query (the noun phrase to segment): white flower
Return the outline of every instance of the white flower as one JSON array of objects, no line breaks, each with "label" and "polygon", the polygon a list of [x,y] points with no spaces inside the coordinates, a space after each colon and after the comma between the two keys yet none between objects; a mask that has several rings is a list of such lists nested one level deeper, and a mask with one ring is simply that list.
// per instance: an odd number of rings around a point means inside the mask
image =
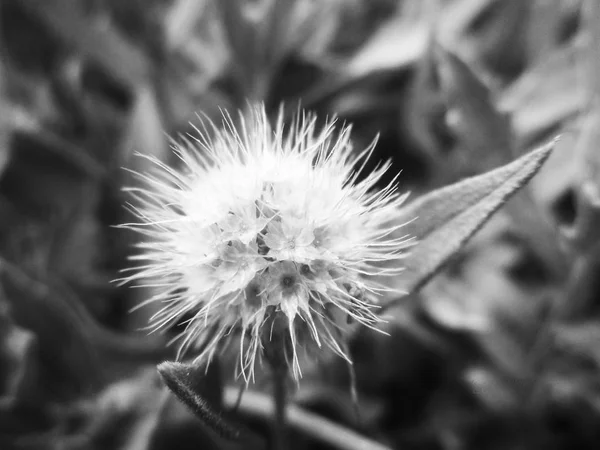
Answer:
[{"label": "white flower", "polygon": [[[272,128],[263,107],[258,105],[247,118],[240,115],[238,125],[226,114],[222,131],[212,124],[195,138],[177,146],[175,151],[183,163],[183,170],[176,171],[155,160],[156,173],[140,175],[147,183],[146,189],[132,189],[135,200],[132,207],[140,222],[123,225],[145,234],[147,241],[140,245],[141,253],[131,258],[144,262],[123,280],[160,287],[161,291],[147,302],[161,302],[162,308],[152,319],[151,328],[161,328],[185,321],[186,326],[180,337],[180,351],[197,350],[197,359],[209,361],[228,343],[239,340],[239,369],[247,382],[253,374],[256,358],[261,358],[267,345],[282,345],[296,380],[301,376],[297,348],[318,349],[324,345],[348,360],[341,317],[351,318],[369,327],[375,327],[380,320],[375,313],[378,295],[387,289],[374,279],[399,273],[409,239],[394,237],[400,225],[394,224],[398,206],[405,197],[396,192],[395,182],[378,191],[376,185],[390,165],[384,164],[360,180],[362,164],[369,156],[374,144],[358,154],[352,149],[349,126],[336,131],[332,120],[319,130],[314,116],[302,114],[285,130],[281,114]],[[273,326],[283,330],[286,342],[273,343]]]}]

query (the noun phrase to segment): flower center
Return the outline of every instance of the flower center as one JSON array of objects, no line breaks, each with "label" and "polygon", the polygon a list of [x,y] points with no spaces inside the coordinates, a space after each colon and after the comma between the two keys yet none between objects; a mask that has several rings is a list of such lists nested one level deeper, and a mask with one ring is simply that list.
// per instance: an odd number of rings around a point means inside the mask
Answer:
[{"label": "flower center", "polygon": [[284,275],[281,279],[281,285],[285,288],[289,288],[293,286],[295,282],[295,277],[292,275]]}]

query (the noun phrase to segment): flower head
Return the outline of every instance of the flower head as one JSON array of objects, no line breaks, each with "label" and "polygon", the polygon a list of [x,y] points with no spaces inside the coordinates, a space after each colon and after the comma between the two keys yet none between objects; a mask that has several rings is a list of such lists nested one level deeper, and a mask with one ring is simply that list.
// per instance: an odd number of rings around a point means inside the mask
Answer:
[{"label": "flower head", "polygon": [[358,154],[352,149],[349,126],[335,131],[333,120],[318,130],[315,116],[300,114],[289,128],[284,127],[281,113],[273,128],[262,106],[257,106],[246,117],[240,116],[237,127],[228,115],[224,115],[224,129],[204,127],[198,137],[177,145],[174,150],[183,163],[183,170],[177,171],[157,161],[155,173],[140,175],[147,183],[147,188],[133,190],[134,200],[132,207],[140,222],[124,225],[144,234],[149,239],[140,245],[142,252],[131,259],[143,261],[125,280],[160,287],[160,291],[147,302],[160,302],[162,307],[152,318],[151,327],[157,329],[184,322],[186,328],[180,335],[180,351],[197,350],[197,359],[209,361],[227,344],[237,339],[239,350],[239,368],[247,382],[253,374],[255,363],[274,339],[285,340],[284,353],[296,379],[301,376],[297,349],[313,349],[325,346],[348,360],[343,338],[344,316],[373,328],[380,320],[376,314],[377,296],[387,288],[377,281],[381,275],[395,275],[402,269],[399,260],[408,244],[407,237],[395,237],[397,208],[404,198],[397,193],[395,182],[378,191],[375,186],[390,165],[384,164],[358,181],[361,170],[356,166],[370,156],[373,145]]}]

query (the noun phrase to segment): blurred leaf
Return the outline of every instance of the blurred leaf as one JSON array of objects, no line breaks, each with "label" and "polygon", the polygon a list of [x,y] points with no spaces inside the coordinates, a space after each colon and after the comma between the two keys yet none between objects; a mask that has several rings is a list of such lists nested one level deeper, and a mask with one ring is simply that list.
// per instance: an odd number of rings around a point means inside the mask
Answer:
[{"label": "blurred leaf", "polygon": [[[21,129],[13,133],[12,144],[15,152],[0,182],[0,194],[5,202],[13,206],[14,211],[5,210],[5,224],[12,223],[18,226],[5,227],[0,243],[0,251],[11,261],[34,272],[55,274],[76,286],[84,286],[100,276],[100,264],[103,253],[99,245],[100,230],[96,215],[99,198],[99,181],[105,174],[105,169],[86,153],[53,133],[40,130],[36,127],[26,130]],[[22,244],[28,240],[31,245],[24,249]],[[27,236],[28,229],[36,231]]]},{"label": "blurred leaf", "polygon": [[36,363],[33,356],[36,352],[35,336],[30,332],[14,324],[8,312],[8,305],[1,291],[0,309],[4,310],[0,315],[0,367],[0,404],[5,407],[24,400],[23,395],[26,402],[33,403],[38,392],[31,387],[40,383],[30,368]]},{"label": "blurred leaf", "polygon": [[[296,41],[305,37],[298,33],[301,30],[306,27],[306,21],[312,19],[313,24],[319,17],[312,16],[310,9],[315,7],[309,2],[305,2],[302,0],[280,0],[270,2],[270,8],[261,21],[261,41],[259,45],[264,53],[264,59],[272,62],[275,66],[279,66],[285,57],[289,55],[295,45],[300,43]],[[327,8],[326,2],[321,2],[323,8]]]},{"label": "blurred leaf", "polygon": [[[489,304],[489,299],[483,299],[477,291],[473,292],[472,285],[459,278],[455,279],[449,278],[442,282],[436,279],[436,283],[428,286],[429,290],[423,300],[423,306],[430,317],[442,326],[452,330],[473,331],[483,332],[492,328],[493,311]],[[434,284],[438,289],[431,288]]]},{"label": "blurred leaf", "polygon": [[103,376],[97,353],[88,333],[78,315],[65,304],[64,300],[54,296],[48,287],[40,283],[35,283],[15,266],[5,261],[0,261],[0,275],[11,310],[11,314],[17,323],[27,329],[32,331],[38,340],[41,369],[44,379],[44,383],[52,398],[61,399],[69,398],[91,392],[99,386]]},{"label": "blurred leaf", "polygon": [[161,387],[159,379],[151,368],[145,368],[131,377],[123,379],[109,385],[100,392],[95,397],[78,402],[71,406],[67,412],[68,418],[74,425],[68,430],[68,434],[61,439],[61,443],[66,450],[101,450],[105,449],[126,450],[146,450],[150,448],[155,430],[158,426],[167,399]]},{"label": "blurred leaf", "polygon": [[534,3],[528,27],[528,43],[527,48],[530,61],[537,61],[551,53],[555,48],[566,43],[572,39],[574,34],[577,30],[578,17],[580,14],[580,2],[574,1],[552,0],[534,0]]},{"label": "blurred leaf", "polygon": [[575,322],[553,325],[553,333],[557,347],[563,352],[568,352],[582,359],[592,363],[600,370],[600,347],[597,342],[600,342],[600,321],[593,319],[582,322]]},{"label": "blurred leaf", "polygon": [[[434,170],[440,167],[447,154],[455,144],[455,138],[451,134],[445,119],[446,108],[441,88],[434,50],[436,46],[430,39],[425,53],[415,68],[415,73],[408,87],[405,100],[401,103],[402,113],[400,125],[406,132],[408,138],[417,148],[422,155],[427,157],[427,166]],[[436,186],[446,184],[447,175],[439,170],[436,175],[444,175],[443,179],[432,178]]]},{"label": "blurred leaf", "polygon": [[[446,125],[457,140],[456,147],[447,160],[438,159],[437,166],[442,173],[449,171],[449,166],[454,166],[457,175],[474,175],[507,164],[517,153],[513,135],[513,131],[508,115],[499,112],[489,89],[470,68],[459,58],[439,45],[435,45],[433,51],[436,61],[441,93],[446,107]],[[566,269],[561,259],[563,255],[559,248],[550,244],[557,241],[556,230],[539,213],[539,208],[526,190],[507,205],[507,212],[526,234],[537,254],[547,262],[559,280]]]},{"label": "blurred leaf", "polygon": [[138,86],[148,81],[151,69],[149,60],[139,49],[133,46],[113,28],[99,17],[88,17],[84,9],[84,2],[64,0],[25,0],[19,3],[32,14],[36,15],[64,42],[107,70],[111,75],[130,86]]},{"label": "blurred leaf", "polygon": [[465,380],[473,392],[484,405],[490,410],[496,412],[513,411],[520,406],[520,399],[513,386],[503,379],[495,372],[484,367],[470,367],[464,375]]},{"label": "blurred leaf", "polygon": [[[474,336],[477,342],[488,360],[500,376],[505,376],[509,380],[517,383],[521,388],[526,387],[530,387],[531,383],[536,381],[533,378],[536,361],[534,359],[528,346],[529,342],[523,339],[522,333],[518,333],[513,324],[507,324],[503,321],[497,320],[493,330],[489,330],[479,333]],[[531,330],[532,324],[529,322],[527,331]],[[484,297],[479,301],[485,301]]]},{"label": "blurred leaf", "polygon": [[[600,237],[600,155],[598,151],[598,142],[600,142],[600,107],[595,107],[582,122],[577,142],[571,159],[574,164],[574,170],[570,171],[569,183],[561,194],[567,196],[562,201],[572,201],[570,215],[556,215],[557,222],[563,235],[567,238],[570,244],[582,252],[590,252],[597,248]],[[555,207],[561,207],[560,203],[556,203]],[[555,201],[561,201],[558,197]]]},{"label": "blurred leaf", "polygon": [[540,139],[546,139],[548,133],[555,133],[557,128],[562,127],[566,121],[576,115],[585,102],[586,96],[585,89],[575,89],[581,82],[577,69],[577,55],[581,48],[580,44],[564,46],[540,61],[509,86],[500,96],[498,106],[500,110],[510,114],[511,120],[516,136],[520,143],[519,147],[525,147]]},{"label": "blurred leaf", "polygon": [[[45,369],[44,364],[40,364],[42,347],[34,333],[16,324],[13,319],[10,307],[4,292],[0,290],[0,448],[31,449],[35,448],[36,439],[45,440],[49,449],[54,447],[50,445],[48,433],[52,433],[59,421],[53,401],[55,398],[52,392],[54,382]],[[22,446],[18,443],[30,443]]]},{"label": "blurred leaf", "polygon": [[519,0],[458,0],[447,3],[444,12],[437,20],[438,26],[437,34],[440,41],[451,48],[461,49],[461,53],[470,60],[480,61],[493,72],[509,79],[517,75],[523,68],[527,54],[526,49],[527,28],[532,2],[523,2]]},{"label": "blurred leaf", "polygon": [[216,3],[220,13],[225,35],[232,54],[232,62],[234,66],[234,71],[233,73],[244,92],[251,93],[252,75],[252,71],[256,62],[256,36],[253,32],[252,27],[250,22],[244,13],[244,2],[237,0],[224,0]]},{"label": "blurred leaf", "polygon": [[438,44],[434,44],[433,50],[440,87],[446,109],[446,123],[449,129],[459,140],[466,150],[463,158],[468,161],[466,165],[473,175],[499,166],[512,158],[512,134],[507,117],[499,113],[496,108],[489,90],[467,64],[454,54]]},{"label": "blurred leaf", "polygon": [[[137,87],[135,94],[136,99],[133,109],[130,114],[129,123],[123,141],[121,150],[125,155],[123,159],[126,161],[130,160],[130,156],[136,151],[152,156],[160,160],[164,160],[170,153],[168,150],[167,140],[163,123],[163,114],[161,110],[161,106],[155,89],[149,85],[142,85]],[[135,158],[136,162],[141,163],[140,158]]]},{"label": "blurred leaf", "polygon": [[442,21],[439,25],[439,36],[446,42],[456,44],[455,40],[459,37],[469,33],[474,27],[476,30],[481,18],[487,19],[486,12],[488,12],[493,8],[493,4],[499,2],[496,0],[456,0],[449,3],[447,7],[451,13],[452,20]]},{"label": "blurred leaf", "polygon": [[264,101],[268,99],[271,87],[285,60],[295,53],[300,53],[319,25],[330,16],[334,5],[331,0],[315,3],[298,0],[283,0],[253,3],[237,0],[224,0],[216,3],[221,12],[224,31],[230,47],[233,72],[240,89],[240,103],[248,99],[255,101]]},{"label": "blurred leaf", "polygon": [[398,288],[411,292],[420,288],[436,274],[440,269],[501,206],[536,174],[550,154],[554,146],[552,142],[507,165],[482,175],[470,178],[450,186],[432,192],[423,196],[401,210],[400,222],[410,222],[401,228],[402,233],[416,238],[418,242],[405,262],[405,269],[395,282]]},{"label": "blurred leaf", "polygon": [[571,222],[559,223],[561,230],[570,243],[581,252],[588,252],[597,248],[600,238],[600,154],[597,149],[600,141],[600,82],[598,78],[598,71],[600,67],[600,3],[587,1],[583,10],[586,30],[589,40],[585,47],[585,51],[580,59],[586,87],[582,90],[587,92],[588,98],[587,104],[588,110],[582,117],[573,157],[576,169],[571,178],[570,191],[574,201],[573,206],[573,216]]},{"label": "blurred leaf", "polygon": [[165,37],[166,41],[170,47],[177,47],[181,45],[191,37],[194,28],[200,16],[205,13],[208,5],[208,0],[176,0],[169,12],[165,22]]},{"label": "blurred leaf", "polygon": [[396,70],[400,70],[415,63],[425,52],[429,30],[424,21],[411,23],[404,21],[402,16],[397,16],[382,25],[378,30],[352,57],[345,65],[343,71],[348,77],[359,78],[374,72]]},{"label": "blurred leaf", "polygon": [[[47,279],[38,279],[6,260],[0,260],[0,279],[6,292],[6,297],[15,321],[21,326],[33,332],[39,341],[41,362],[48,371],[46,383],[59,397],[64,394],[68,397],[95,390],[104,381],[131,371],[131,367],[144,363],[153,363],[170,355],[162,345],[158,345],[144,337],[115,332],[100,325],[93,319],[80,299],[58,282]],[[66,348],[65,342],[70,343]]]},{"label": "blurred leaf", "polygon": [[598,371],[600,367],[600,354],[597,343],[600,336],[600,324],[596,318],[585,318],[581,321],[570,321],[565,323],[553,325],[551,329],[553,349],[552,358],[547,358],[546,367],[541,379],[547,392],[546,399],[555,408],[563,411],[564,420],[572,421],[578,428],[573,430],[574,438],[586,438],[595,444],[599,438],[596,424],[600,415],[600,385],[598,381]]},{"label": "blurred leaf", "polygon": [[547,276],[539,266],[544,263],[528,255],[527,241],[522,243],[508,216],[498,213],[453,261],[450,267],[439,274],[422,289],[420,305],[423,311],[439,325],[449,330],[468,334],[498,377],[507,382],[518,383],[517,387],[528,381],[532,370],[530,347],[540,320],[540,311],[547,303]]},{"label": "blurred leaf", "polygon": [[314,63],[319,63],[328,56],[328,52],[334,44],[336,39],[340,35],[341,27],[344,25],[343,16],[344,11],[352,7],[344,0],[326,0],[325,4],[316,4],[312,6],[312,16],[315,23],[311,27],[306,27],[310,32],[305,36],[301,46],[301,52],[303,57]]},{"label": "blurred leaf", "polygon": [[238,0],[226,0],[217,2],[221,15],[224,31],[231,50],[231,61],[234,66],[233,75],[237,78],[240,100],[247,98],[253,100],[262,101],[266,99],[272,78],[286,52],[287,39],[281,39],[279,26],[288,27],[295,0],[286,0],[275,2],[249,3]]},{"label": "blurred leaf", "polygon": [[487,23],[481,23],[482,16],[478,17],[477,29],[473,29],[473,46],[476,50],[478,57],[493,73],[498,74],[504,79],[512,79],[521,73],[525,67],[527,55],[527,31],[531,14],[532,2],[524,2],[520,0],[495,0],[489,10],[484,13]]},{"label": "blurred leaf", "polygon": [[330,75],[309,89],[302,97],[302,103],[304,107],[310,107],[334,96],[338,93],[362,83],[375,80],[387,74],[392,74],[409,69],[418,61],[426,51],[429,32],[427,24],[423,19],[412,21],[405,20],[401,15],[397,15],[385,23],[346,61],[337,69],[336,73]]},{"label": "blurred leaf", "polygon": [[512,131],[508,117],[498,111],[490,89],[484,84],[479,75],[453,52],[447,49],[434,39],[420,63],[404,107],[409,137],[413,139],[421,152],[427,156],[433,173],[431,177],[436,186],[456,181],[459,177],[478,174],[506,163],[513,159],[512,150],[513,146]]},{"label": "blurred leaf", "polygon": [[205,366],[199,367],[196,365],[173,362],[164,362],[158,366],[158,370],[165,384],[176,396],[185,405],[206,425],[222,437],[231,440],[235,440],[240,438],[240,431],[236,429],[224,420],[218,412],[214,411],[212,406],[200,395],[200,388],[202,380],[205,375]]}]

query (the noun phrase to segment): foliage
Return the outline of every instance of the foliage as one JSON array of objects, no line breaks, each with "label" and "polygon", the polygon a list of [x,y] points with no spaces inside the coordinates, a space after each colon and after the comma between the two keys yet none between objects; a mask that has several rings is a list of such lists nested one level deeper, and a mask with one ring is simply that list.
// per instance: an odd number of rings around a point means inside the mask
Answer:
[{"label": "foliage", "polygon": [[[151,287],[132,289],[113,284],[138,236],[114,225],[131,221],[122,188],[137,183],[123,167],[144,173],[146,159],[131,157],[136,150],[176,167],[167,136],[190,132],[196,113],[217,119],[222,109],[248,108],[247,100],[264,102],[273,118],[284,101],[291,116],[300,104],[323,117],[334,114],[354,124],[356,148],[365,148],[379,132],[379,140],[366,172],[373,171],[378,160],[391,159],[392,168],[382,187],[401,169],[400,190],[411,191],[410,202],[397,216],[420,241],[396,286],[411,293],[385,301],[386,334],[359,330],[350,338],[355,380],[339,358],[306,366],[289,408],[292,448],[342,448],[461,449],[597,448],[600,415],[598,290],[600,209],[600,157],[596,149],[599,114],[598,54],[600,9],[593,0],[440,0],[432,3],[415,0],[293,0],[263,1],[237,0],[3,0],[0,9],[0,449],[68,449],[267,448],[271,415],[269,374],[257,374],[257,382],[239,401],[230,357],[208,371],[194,367],[200,384],[189,385],[183,365],[160,365],[162,378],[182,392],[189,388],[205,408],[203,415],[242,439],[227,440],[206,426],[164,389],[155,365],[175,358],[169,334],[149,334],[143,330],[155,309],[130,309],[154,294]],[[359,418],[353,406],[353,380],[357,387]],[[550,156],[550,140],[562,133]]]}]

